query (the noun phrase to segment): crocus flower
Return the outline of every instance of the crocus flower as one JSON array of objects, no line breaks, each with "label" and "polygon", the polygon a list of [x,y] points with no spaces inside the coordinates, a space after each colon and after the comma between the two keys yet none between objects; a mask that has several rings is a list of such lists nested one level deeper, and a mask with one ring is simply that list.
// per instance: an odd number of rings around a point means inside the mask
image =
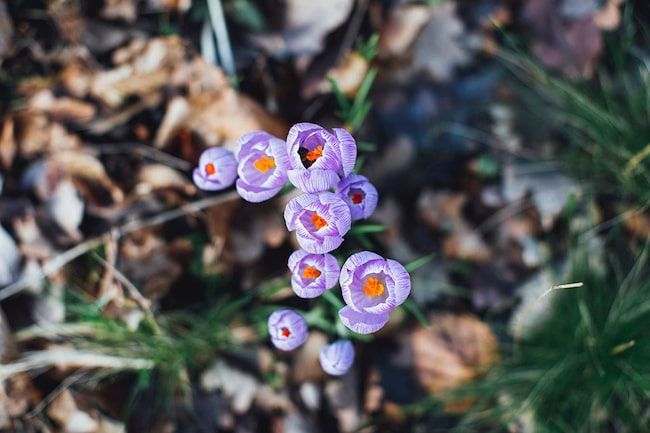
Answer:
[{"label": "crocus flower", "polygon": [[354,138],[344,129],[334,128],[332,134],[318,125],[310,123],[298,123],[291,128],[288,134],[287,140],[290,168],[287,173],[290,181],[295,187],[303,191],[312,193],[324,191],[335,186],[341,178],[347,176],[352,172],[356,159],[357,150]]},{"label": "crocus flower", "polygon": [[256,131],[244,135],[238,139],[235,155],[238,162],[237,172],[239,177],[236,182],[236,188],[241,197],[250,202],[262,202],[276,195],[288,180],[286,172],[289,166],[289,160],[286,145],[284,141],[264,131]]},{"label": "crocus flower", "polygon": [[292,310],[286,309],[274,311],[268,318],[268,326],[271,340],[275,347],[281,350],[288,351],[295,349],[304,343],[308,335],[307,325],[303,317],[298,313]]},{"label": "crocus flower", "polygon": [[335,190],[336,194],[340,195],[348,205],[351,211],[352,221],[367,218],[373,213],[377,205],[378,197],[377,189],[369,181],[365,176],[355,174],[351,174],[340,181],[337,185]]},{"label": "crocus flower", "polygon": [[352,343],[347,340],[339,340],[326,346],[325,346],[320,350],[319,358],[321,366],[326,373],[337,376],[345,374],[353,364],[355,355],[354,349]]},{"label": "crocus flower", "polygon": [[395,260],[385,259],[377,254],[368,251],[364,251],[351,255],[343,265],[340,274],[340,283],[343,299],[347,305],[338,312],[343,324],[355,332],[363,334],[373,333],[385,325],[389,317],[388,313],[398,305],[402,304],[409,295],[411,286],[410,277],[404,266]]},{"label": "crocus flower", "polygon": [[193,180],[197,187],[203,190],[212,191],[221,190],[227,188],[233,184],[237,176],[237,162],[233,153],[226,149],[219,147],[211,147],[204,150],[199,159],[198,167],[193,170]]},{"label": "crocus flower", "polygon": [[343,241],[343,237],[349,230],[351,226],[351,218],[350,211],[346,203],[336,194],[329,192],[324,192],[319,194],[303,194],[294,198],[287,204],[284,214],[286,225],[289,231],[296,230],[297,240],[301,247],[309,253],[322,254],[329,252],[340,246]]},{"label": "crocus flower", "polygon": [[288,266],[292,273],[291,284],[296,295],[302,298],[314,298],[319,296],[325,291],[335,286],[338,282],[340,267],[335,257],[330,254],[313,254],[301,249],[293,252],[288,259]]}]

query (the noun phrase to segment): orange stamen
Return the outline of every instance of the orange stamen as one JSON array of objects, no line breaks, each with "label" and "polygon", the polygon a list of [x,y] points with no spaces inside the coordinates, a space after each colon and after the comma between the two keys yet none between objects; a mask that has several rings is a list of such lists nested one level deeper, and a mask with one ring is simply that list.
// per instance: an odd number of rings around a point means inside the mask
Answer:
[{"label": "orange stamen", "polygon": [[323,227],[328,225],[327,221],[322,217],[316,213],[314,213],[311,218],[312,223],[313,223],[317,230],[321,229]]},{"label": "orange stamen", "polygon": [[281,335],[284,337],[289,337],[291,335],[291,331],[288,328],[284,327],[282,328],[281,329]]},{"label": "orange stamen", "polygon": [[313,162],[322,156],[323,150],[323,146],[318,146],[315,150],[308,152],[305,156],[305,157],[308,161]]},{"label": "orange stamen", "polygon": [[363,195],[360,193],[355,193],[351,195],[351,200],[353,204],[360,204],[363,200]]},{"label": "orange stamen", "polygon": [[363,289],[365,294],[372,297],[379,296],[383,293],[384,289],[384,284],[380,283],[378,279],[373,277],[369,277],[366,281],[366,283]]},{"label": "orange stamen", "polygon": [[306,278],[310,279],[314,279],[320,276],[321,275],[321,271],[317,269],[310,266],[307,266],[303,272],[303,277]]},{"label": "orange stamen", "polygon": [[208,175],[212,175],[216,173],[216,169],[214,165],[212,163],[208,163],[205,167],[205,171],[207,174]]},{"label": "orange stamen", "polygon": [[276,167],[275,163],[274,158],[270,158],[265,155],[262,156],[262,157],[254,162],[253,165],[257,170],[263,173],[264,173],[270,169]]}]

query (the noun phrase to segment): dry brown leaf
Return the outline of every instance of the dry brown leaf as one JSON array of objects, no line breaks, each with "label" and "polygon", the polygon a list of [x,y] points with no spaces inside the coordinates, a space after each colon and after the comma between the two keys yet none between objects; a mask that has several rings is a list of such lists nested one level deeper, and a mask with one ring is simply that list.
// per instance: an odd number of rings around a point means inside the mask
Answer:
[{"label": "dry brown leaf", "polygon": [[163,148],[182,130],[188,130],[195,133],[202,138],[206,146],[222,145],[233,150],[237,139],[246,133],[257,130],[263,130],[280,138],[286,137],[288,130],[288,125],[270,114],[260,105],[255,101],[238,93],[233,88],[225,88],[219,91],[206,92],[185,98],[177,97],[170,101],[164,118],[156,134],[154,145],[159,148]]},{"label": "dry brown leaf", "polygon": [[136,0],[105,0],[103,8],[100,12],[100,16],[106,19],[120,19],[132,24],[136,19],[137,15]]},{"label": "dry brown leaf", "polygon": [[71,178],[74,182],[75,186],[80,192],[86,201],[94,204],[101,205],[105,203],[108,196],[114,203],[121,203],[124,198],[123,192],[115,185],[106,172],[102,163],[94,156],[82,151],[61,151],[53,154],[49,157],[48,162]]},{"label": "dry brown leaf", "polygon": [[325,37],[333,30],[340,26],[349,15],[355,3],[351,0],[331,0],[324,2],[313,2],[307,8],[302,0],[289,0],[285,2],[286,6],[285,24],[280,33],[258,35],[253,38],[254,42],[275,56],[279,57],[294,56],[312,56],[322,51]]},{"label": "dry brown leaf", "polygon": [[144,297],[148,299],[156,299],[164,295],[183,272],[185,263],[181,258],[190,258],[192,247],[188,240],[180,239],[169,241],[157,236],[155,232],[146,228],[129,236],[122,241],[118,258],[118,268],[132,284],[139,288]]},{"label": "dry brown leaf", "polygon": [[634,235],[642,239],[650,239],[650,216],[644,213],[632,212],[624,219],[624,224],[628,231],[629,231]]},{"label": "dry brown leaf", "polygon": [[4,169],[7,170],[11,167],[17,150],[16,142],[14,136],[14,117],[8,114],[3,121],[2,131],[0,135],[0,160]]},{"label": "dry brown leaf", "polygon": [[85,204],[74,185],[69,179],[62,179],[55,187],[48,198],[46,203],[48,215],[57,226],[62,229],[72,242],[79,242],[83,237],[82,233],[78,230],[84,215]]},{"label": "dry brown leaf", "polygon": [[406,7],[397,7],[391,11],[388,21],[382,28],[379,43],[380,55],[387,56],[400,55],[407,51],[413,43],[424,25],[425,25],[429,18],[429,11],[428,7],[421,5],[413,5]]},{"label": "dry brown leaf", "polygon": [[369,69],[369,64],[358,52],[352,51],[343,57],[336,66],[328,71],[325,77],[320,77],[318,81],[305,84],[304,88],[302,92],[304,98],[308,99],[320,93],[328,93],[332,92],[332,87],[328,79],[334,80],[339,88],[349,99],[355,96]]},{"label": "dry brown leaf", "polygon": [[58,30],[60,38],[75,45],[80,42],[81,35],[84,30],[86,22],[81,12],[81,0],[55,0],[48,3],[48,14],[54,22]]},{"label": "dry brown leaf", "polygon": [[466,65],[471,59],[467,50],[457,41],[460,37],[465,35],[466,31],[462,22],[456,14],[456,4],[451,1],[446,1],[442,4],[429,6],[429,17],[425,25],[412,46],[413,58],[413,66],[417,69],[427,71],[434,79],[446,80],[450,78],[456,66]]},{"label": "dry brown leaf", "polygon": [[48,114],[52,119],[60,121],[70,120],[79,123],[88,121],[94,117],[96,111],[95,106],[89,103],[68,97],[62,97],[56,98],[50,89],[43,89],[30,97],[27,101],[27,107],[29,110],[42,111]]},{"label": "dry brown leaf", "polygon": [[146,0],[145,2],[148,10],[158,12],[163,12],[176,11],[180,13],[187,12],[190,8],[192,4],[192,0]]},{"label": "dry brown leaf", "polygon": [[98,427],[98,422],[86,412],[82,411],[78,408],[73,396],[68,389],[65,389],[54,398],[48,407],[47,411],[47,415],[61,426],[66,433],[88,433],[95,432]]},{"label": "dry brown leaf", "polygon": [[465,219],[462,214],[462,209],[467,199],[466,195],[458,193],[444,192],[435,192],[431,190],[424,190],[417,201],[418,217],[421,221],[431,228],[442,232],[446,234],[443,244],[444,257],[464,259],[476,262],[488,261],[492,256],[492,252],[482,238]]},{"label": "dry brown leaf", "polygon": [[150,194],[156,190],[169,188],[179,190],[186,194],[191,195],[195,194],[197,190],[193,183],[190,182],[176,170],[164,164],[146,164],[140,168],[137,178],[137,184],[135,188],[136,195],[146,195]]},{"label": "dry brown leaf", "polygon": [[600,29],[609,31],[617,29],[621,22],[621,14],[619,6],[625,1],[623,0],[608,0],[604,7],[594,15],[594,22]]},{"label": "dry brown leaf", "polygon": [[612,21],[610,15],[612,11],[604,11],[602,16],[598,17],[598,6],[592,2],[586,2],[565,1],[560,8],[553,3],[543,0],[527,0],[524,5],[523,11],[534,37],[532,48],[534,54],[548,67],[565,71],[568,75],[589,77],[593,74],[597,61],[603,49],[603,40],[597,20]]},{"label": "dry brown leaf", "polygon": [[[491,366],[498,361],[498,340],[487,325],[474,316],[469,314],[457,315],[449,313],[430,315],[431,329],[417,328],[410,336],[410,342],[413,352],[413,365],[420,383],[434,396],[443,396],[445,392],[452,390],[468,382],[485,371]],[[471,402],[455,402],[456,404],[446,408],[455,412],[464,411]]]},{"label": "dry brown leaf", "polygon": [[319,355],[322,348],[328,343],[328,339],[326,335],[317,331],[312,331],[303,345],[298,349],[294,353],[293,365],[291,377],[293,382],[299,384],[312,381],[320,382],[327,376],[320,366]]}]

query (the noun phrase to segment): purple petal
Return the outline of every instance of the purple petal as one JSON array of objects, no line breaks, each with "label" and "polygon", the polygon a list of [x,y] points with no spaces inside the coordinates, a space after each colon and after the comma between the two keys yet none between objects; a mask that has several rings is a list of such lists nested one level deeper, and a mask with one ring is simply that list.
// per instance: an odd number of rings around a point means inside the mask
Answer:
[{"label": "purple petal", "polygon": [[393,290],[396,305],[401,305],[406,299],[410,295],[411,283],[410,275],[402,264],[392,259],[386,259],[390,270],[390,274],[394,282],[395,286]]},{"label": "purple petal", "polygon": [[353,364],[355,356],[354,348],[351,342],[347,340],[340,340],[325,346],[320,350],[319,358],[321,366],[326,373],[337,376],[345,374]]},{"label": "purple petal", "polygon": [[327,289],[333,288],[338,282],[339,278],[340,266],[337,260],[333,255],[329,254],[325,254],[325,278],[326,282],[325,284]]},{"label": "purple petal", "polygon": [[[378,193],[375,187],[368,180],[365,176],[352,174],[347,177],[343,178],[336,187],[335,191],[349,206],[353,220],[357,220],[367,218],[373,213],[376,208],[378,200]],[[352,199],[353,194],[362,194],[362,201],[356,204]]]},{"label": "purple petal", "polygon": [[343,236],[351,229],[351,214],[349,208],[343,199],[339,196],[330,192],[326,192],[319,195],[319,201],[328,208],[330,217],[337,229],[338,233]]},{"label": "purple petal", "polygon": [[289,256],[288,261],[288,266],[291,271],[294,272],[298,267],[303,258],[310,255],[307,251],[298,249],[300,250],[296,250]]},{"label": "purple petal", "polygon": [[374,314],[354,311],[350,306],[344,306],[339,312],[339,317],[344,325],[353,331],[362,334],[367,334],[375,332],[383,327],[389,321],[389,316],[387,313],[381,314]]},{"label": "purple petal", "polygon": [[357,148],[355,139],[351,136],[349,132],[344,129],[338,128],[334,128],[333,131],[334,135],[338,138],[339,142],[340,155],[343,174],[343,177],[350,175],[356,162],[357,154]]},{"label": "purple petal", "polygon": [[302,123],[298,123],[292,126],[289,130],[286,143],[287,143],[288,154],[291,167],[296,168],[303,167],[301,159],[298,151],[306,137],[315,132],[324,131],[323,127],[312,123],[304,122]]},{"label": "purple petal", "polygon": [[299,190],[310,193],[315,193],[327,190],[333,187],[339,182],[339,178],[335,170],[311,168],[309,170],[305,169],[295,168],[293,169],[287,170],[287,175],[290,182]]},{"label": "purple petal", "polygon": [[302,194],[291,199],[287,204],[285,208],[284,215],[286,225],[288,230],[291,231],[296,230],[297,222],[300,216],[302,215],[306,208],[308,206],[317,200],[317,196],[310,194]]},{"label": "purple petal", "polygon": [[299,347],[306,339],[308,335],[307,325],[303,317],[293,310],[286,309],[274,311],[269,317],[268,321],[269,335],[270,333],[272,343],[280,350],[289,351]]},{"label": "purple petal", "polygon": [[330,252],[334,250],[339,247],[342,243],[344,239],[338,236],[327,236],[320,240],[313,238],[302,236],[297,231],[297,240],[300,246],[305,250],[311,253],[318,254],[322,254]]},{"label": "purple petal", "polygon": [[193,172],[193,182],[199,189],[207,191],[215,191],[225,189],[230,185],[223,184],[217,180],[211,180],[202,176],[199,169],[195,168]]},{"label": "purple petal", "polygon": [[237,191],[241,197],[245,200],[249,202],[256,203],[262,202],[271,198],[278,194],[278,193],[282,188],[282,186],[277,187],[273,188],[262,188],[249,185],[244,182],[239,178],[236,182],[236,187]]},{"label": "purple petal", "polygon": [[238,162],[254,148],[262,150],[266,149],[271,141],[274,140],[283,141],[264,131],[255,131],[242,135],[238,140],[236,146],[235,155]]}]

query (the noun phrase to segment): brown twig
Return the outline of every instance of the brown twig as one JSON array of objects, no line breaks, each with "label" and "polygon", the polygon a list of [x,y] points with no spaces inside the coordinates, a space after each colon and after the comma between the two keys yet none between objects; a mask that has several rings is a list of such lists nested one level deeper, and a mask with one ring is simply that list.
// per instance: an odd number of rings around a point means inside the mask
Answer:
[{"label": "brown twig", "polygon": [[43,265],[39,274],[21,279],[0,290],[0,301],[19,293],[28,287],[60,269],[71,261],[79,257],[93,249],[103,245],[112,234],[117,239],[146,227],[156,226],[183,216],[192,213],[233,200],[239,197],[236,191],[216,196],[211,196],[153,216],[147,219],[131,221],[100,236],[82,242],[47,261]]}]

